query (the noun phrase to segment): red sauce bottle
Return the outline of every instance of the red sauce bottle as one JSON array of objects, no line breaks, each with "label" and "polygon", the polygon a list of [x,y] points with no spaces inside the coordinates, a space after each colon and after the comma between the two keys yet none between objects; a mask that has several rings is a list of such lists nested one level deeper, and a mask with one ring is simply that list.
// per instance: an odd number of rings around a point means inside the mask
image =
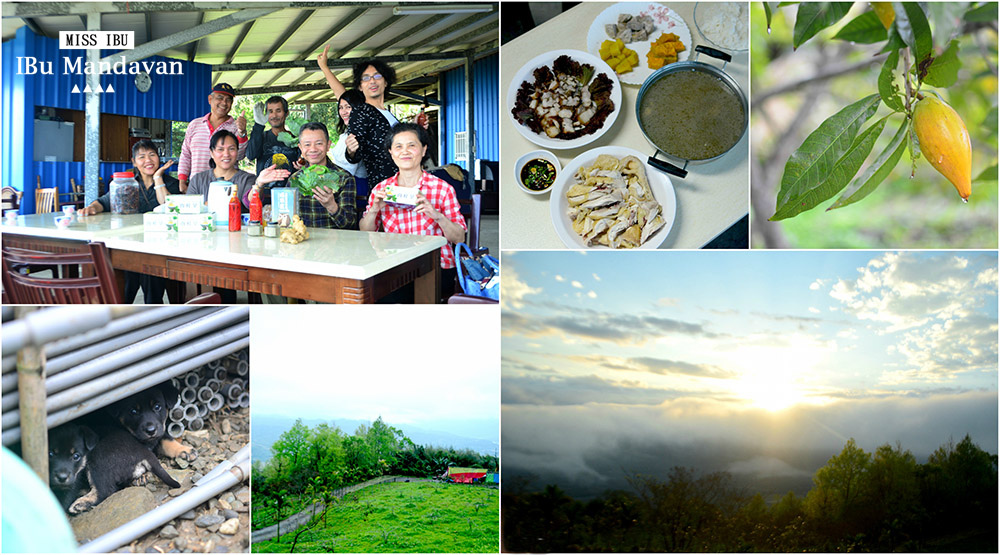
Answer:
[{"label": "red sauce bottle", "polygon": [[238,188],[235,183],[232,186],[232,194],[229,205],[229,219],[228,226],[230,232],[237,232],[241,230],[241,204],[238,198]]},{"label": "red sauce bottle", "polygon": [[251,224],[260,224],[262,219],[262,204],[258,188],[256,185],[251,190],[249,197],[249,219]]}]

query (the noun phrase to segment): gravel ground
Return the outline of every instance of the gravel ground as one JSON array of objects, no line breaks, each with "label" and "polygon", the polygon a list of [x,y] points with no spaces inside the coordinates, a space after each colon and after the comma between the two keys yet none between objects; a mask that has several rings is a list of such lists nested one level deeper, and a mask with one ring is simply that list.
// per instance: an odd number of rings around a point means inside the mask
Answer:
[{"label": "gravel ground", "polygon": [[[132,487],[118,492],[87,513],[70,519],[79,541],[91,540],[119,524],[147,511],[151,505],[158,506],[190,490],[195,482],[219,464],[232,456],[249,442],[249,408],[223,409],[207,416],[205,428],[197,432],[186,431],[180,440],[198,449],[199,457],[193,462],[161,460],[168,472],[181,484],[180,488],[170,489],[155,477],[144,488]],[[248,483],[241,483],[116,551],[122,553],[224,553],[245,552],[249,551],[250,509],[250,491]]]}]

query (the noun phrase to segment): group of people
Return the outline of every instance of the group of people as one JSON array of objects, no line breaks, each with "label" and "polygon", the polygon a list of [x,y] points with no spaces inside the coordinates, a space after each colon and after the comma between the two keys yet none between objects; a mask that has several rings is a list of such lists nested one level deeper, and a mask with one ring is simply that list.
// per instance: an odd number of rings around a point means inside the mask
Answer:
[{"label": "group of people", "polygon": [[[245,210],[249,209],[251,189],[257,188],[266,200],[269,188],[283,186],[299,171],[316,164],[325,165],[341,186],[335,191],[324,186],[314,188],[312,196],[300,196],[298,213],[308,227],[444,236],[450,244],[463,241],[466,229],[453,186],[423,170],[430,137],[423,125],[400,122],[385,106],[385,95],[395,80],[395,70],[379,60],[364,61],[353,66],[353,88],[347,89],[328,67],[328,45],[316,60],[330,87],[337,96],[339,138],[332,151],[328,127],[322,122],[308,122],[299,129],[297,147],[289,147],[277,137],[287,130],[288,104],[282,96],[273,96],[254,107],[254,125],[248,134],[246,117],[231,117],[235,92],[227,83],[216,83],[208,97],[211,112],[188,123],[175,178],[166,173],[173,161],[163,164],[155,144],[148,140],[141,140],[132,147],[133,170],[141,189],[140,211],[147,212],[166,201],[166,194],[201,194],[207,202],[209,183],[222,180],[234,183]],[[126,272],[125,302],[132,303],[141,287],[146,303],[162,303],[166,282],[161,278]],[[385,202],[387,185],[419,188],[416,205],[412,209]],[[450,245],[441,248],[442,294],[446,297],[454,287],[456,262]],[[110,192],[80,211],[85,216],[110,210]],[[237,163],[244,158],[255,160],[255,175],[239,169]],[[368,195],[367,209],[358,217],[356,195]],[[235,292],[221,291],[223,302],[235,302]],[[292,170],[274,162],[283,156]]]}]

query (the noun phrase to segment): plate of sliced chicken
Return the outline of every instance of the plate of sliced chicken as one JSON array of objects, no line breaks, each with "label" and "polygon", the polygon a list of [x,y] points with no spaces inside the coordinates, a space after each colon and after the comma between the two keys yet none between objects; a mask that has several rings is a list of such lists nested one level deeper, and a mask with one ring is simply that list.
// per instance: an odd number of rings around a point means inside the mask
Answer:
[{"label": "plate of sliced chicken", "polygon": [[654,249],[659,247],[670,233],[676,216],[676,196],[669,177],[647,165],[641,152],[624,147],[609,146],[593,149],[578,156],[564,167],[551,190],[550,211],[556,233],[569,249]]}]

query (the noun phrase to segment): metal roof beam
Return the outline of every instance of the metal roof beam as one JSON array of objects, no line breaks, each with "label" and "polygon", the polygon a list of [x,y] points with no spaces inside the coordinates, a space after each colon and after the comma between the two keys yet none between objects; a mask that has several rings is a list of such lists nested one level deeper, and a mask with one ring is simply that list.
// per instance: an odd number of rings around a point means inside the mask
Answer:
[{"label": "metal roof beam", "polygon": [[146,40],[143,42],[148,42],[153,40],[152,33],[152,23],[151,19],[153,14],[147,12],[144,17],[145,23],[145,28]]},{"label": "metal roof beam", "polygon": [[446,14],[439,14],[431,17],[403,33],[397,36],[385,43],[376,47],[371,50],[371,55],[375,56],[399,42],[405,39],[413,36],[436,24],[449,16]]},{"label": "metal roof beam", "polygon": [[[325,33],[325,37],[315,42],[295,60],[302,61],[312,58],[312,54],[325,44],[329,42],[345,28],[368,11],[368,8],[362,8],[353,11]],[[271,86],[289,71],[285,70],[280,72],[263,86],[267,87]],[[291,83],[293,85],[298,84],[310,74],[308,72]]]},{"label": "metal roof beam", "polygon": [[[287,27],[285,32],[274,42],[272,46],[263,56],[261,61],[269,61],[291,37],[294,33],[298,32],[301,28],[315,12],[315,10],[304,10],[298,16],[292,24]],[[236,88],[242,88],[252,78],[256,71],[250,71],[240,84]]]},{"label": "metal roof beam", "polygon": [[[478,13],[464,19],[434,34],[439,37],[443,37],[471,26],[483,20],[494,16],[497,12],[488,12],[484,13]],[[409,51],[414,52],[423,48],[429,47],[429,45],[420,44]]]},{"label": "metal roof beam", "polygon": [[446,49],[451,48],[460,44],[464,44],[472,41],[476,37],[497,29],[498,29],[500,22],[496,21],[487,26],[468,33],[457,38],[441,46],[442,49]]},{"label": "metal roof beam", "polygon": [[[171,2],[54,2],[41,1],[37,2],[3,2],[3,17],[35,17],[65,15],[84,15],[93,13],[184,12],[213,11],[227,11],[247,9],[314,9],[344,7],[364,8],[379,7],[391,7],[408,4],[410,2],[351,2],[347,1],[329,2],[307,1],[277,2],[273,1],[251,2],[228,2],[224,1],[211,3],[187,1]],[[443,3],[434,5],[446,9],[450,6],[465,4]]]},{"label": "metal roof beam", "polygon": [[[222,64],[213,66],[211,71],[242,71],[276,69],[288,69],[299,68],[312,69],[316,67],[316,60],[303,60],[301,61],[269,62],[234,64]],[[380,56],[373,58],[388,63],[401,63],[438,60],[461,59],[466,56],[466,51],[453,51],[422,54],[405,54],[389,56]],[[361,61],[373,59],[369,57],[361,57],[357,58],[348,58],[330,59],[330,68],[348,68]]]},{"label": "metal roof beam", "polygon": [[279,10],[279,8],[265,8],[263,9],[246,9],[174,34],[149,42],[131,50],[126,50],[103,59],[99,61],[110,63],[118,62],[122,60],[126,63],[141,60],[169,49],[175,47],[256,18],[265,16]]},{"label": "metal roof beam", "polygon": [[256,21],[256,20],[245,23],[233,47],[227,55],[225,59],[225,63],[228,64],[232,62],[232,60],[242,45]]},{"label": "metal roof beam", "polygon": [[[455,58],[450,57],[435,64],[422,67],[407,73],[397,74],[397,81],[403,83],[413,78],[428,75],[461,66],[461,62],[454,62]],[[492,54],[499,49],[499,40],[495,39],[472,49],[473,55],[477,58]]]},{"label": "metal roof beam", "polygon": [[[201,39],[190,42],[188,57],[188,62],[194,62],[195,58]],[[198,25],[204,24],[205,12],[200,12],[198,18],[199,16],[199,21]],[[149,12],[145,15],[149,18]]]}]

